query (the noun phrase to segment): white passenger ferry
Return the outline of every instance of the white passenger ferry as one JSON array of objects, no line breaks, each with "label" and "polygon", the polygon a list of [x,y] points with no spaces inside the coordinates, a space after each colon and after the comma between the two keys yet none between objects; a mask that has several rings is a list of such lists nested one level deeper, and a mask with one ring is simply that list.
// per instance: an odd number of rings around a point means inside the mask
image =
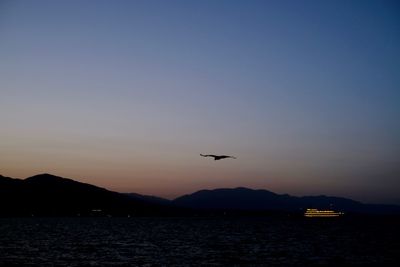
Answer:
[{"label": "white passenger ferry", "polygon": [[339,212],[332,210],[320,210],[312,208],[307,208],[304,214],[305,217],[338,217],[343,215],[344,214],[343,212]]}]

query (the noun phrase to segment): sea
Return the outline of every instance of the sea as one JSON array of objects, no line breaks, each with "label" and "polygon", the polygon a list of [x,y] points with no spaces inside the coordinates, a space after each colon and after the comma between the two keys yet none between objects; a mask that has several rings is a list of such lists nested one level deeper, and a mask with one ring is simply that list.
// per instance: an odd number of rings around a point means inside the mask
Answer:
[{"label": "sea", "polygon": [[400,261],[400,218],[378,217],[360,218],[316,218],[220,217],[160,218],[155,217],[141,218],[116,218],[112,217],[96,218],[0,218],[0,266],[186,266],[397,266]]}]

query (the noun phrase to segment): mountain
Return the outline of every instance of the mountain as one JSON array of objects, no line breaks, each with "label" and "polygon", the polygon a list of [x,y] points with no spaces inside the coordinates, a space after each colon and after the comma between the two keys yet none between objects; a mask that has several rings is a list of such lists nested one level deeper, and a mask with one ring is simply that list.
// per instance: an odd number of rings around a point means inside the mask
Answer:
[{"label": "mountain", "polygon": [[32,216],[30,215],[52,216],[103,215],[144,215],[161,214],[168,212],[168,208],[162,206],[144,199],[134,198],[125,195],[92,185],[48,174],[40,174],[23,180],[0,176],[0,216],[11,215]]},{"label": "mountain", "polygon": [[203,190],[179,197],[172,201],[153,196],[149,196],[132,193],[125,194],[115,192],[96,186],[48,174],[42,174],[23,179],[16,179],[0,175],[0,216],[104,216],[108,215],[119,216],[139,216],[202,215],[219,214],[220,212],[233,211],[246,214],[259,214],[259,212],[288,212],[301,213],[307,208],[318,208],[322,209],[331,208],[350,213],[385,214],[400,214],[400,206],[392,205],[382,205],[364,204],[350,199],[326,196],[311,196],[297,197],[284,194],[278,194],[265,190],[255,190],[241,187],[209,190]]},{"label": "mountain", "polygon": [[198,191],[192,194],[186,195],[177,198],[172,202],[176,205],[204,209],[227,209],[250,210],[280,209],[279,204],[283,204],[282,198],[278,195],[272,192],[265,190],[255,190],[238,187],[240,188],[230,189],[222,188],[224,189],[204,190]]},{"label": "mountain", "polygon": [[323,196],[311,196],[297,197],[284,194],[278,194],[265,190],[256,190],[240,187],[239,188],[227,189],[202,190],[194,193],[176,198],[172,203],[177,206],[204,210],[245,211],[279,211],[302,212],[307,208],[313,208],[326,209],[331,208],[347,212],[356,213],[391,214],[391,213],[400,214],[400,206],[392,205],[365,204],[349,199],[337,197]]}]

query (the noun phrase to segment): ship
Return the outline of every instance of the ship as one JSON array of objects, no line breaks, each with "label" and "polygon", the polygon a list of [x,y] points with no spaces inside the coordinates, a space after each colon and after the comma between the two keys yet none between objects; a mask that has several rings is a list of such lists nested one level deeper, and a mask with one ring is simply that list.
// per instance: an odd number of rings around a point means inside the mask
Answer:
[{"label": "ship", "polygon": [[321,210],[313,208],[307,208],[304,214],[305,217],[338,217],[344,215],[344,214],[345,213],[332,210]]}]

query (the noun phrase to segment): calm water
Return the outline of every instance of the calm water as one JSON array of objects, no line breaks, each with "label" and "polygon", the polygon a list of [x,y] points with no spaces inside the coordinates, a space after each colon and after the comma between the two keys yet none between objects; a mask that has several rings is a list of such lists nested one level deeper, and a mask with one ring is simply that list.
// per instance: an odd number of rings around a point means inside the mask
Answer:
[{"label": "calm water", "polygon": [[317,266],[321,265],[338,266],[348,265],[359,266],[393,266],[400,261],[400,220],[358,219],[316,219],[220,218],[30,218],[0,219],[0,266],[7,266],[189,266]]}]

